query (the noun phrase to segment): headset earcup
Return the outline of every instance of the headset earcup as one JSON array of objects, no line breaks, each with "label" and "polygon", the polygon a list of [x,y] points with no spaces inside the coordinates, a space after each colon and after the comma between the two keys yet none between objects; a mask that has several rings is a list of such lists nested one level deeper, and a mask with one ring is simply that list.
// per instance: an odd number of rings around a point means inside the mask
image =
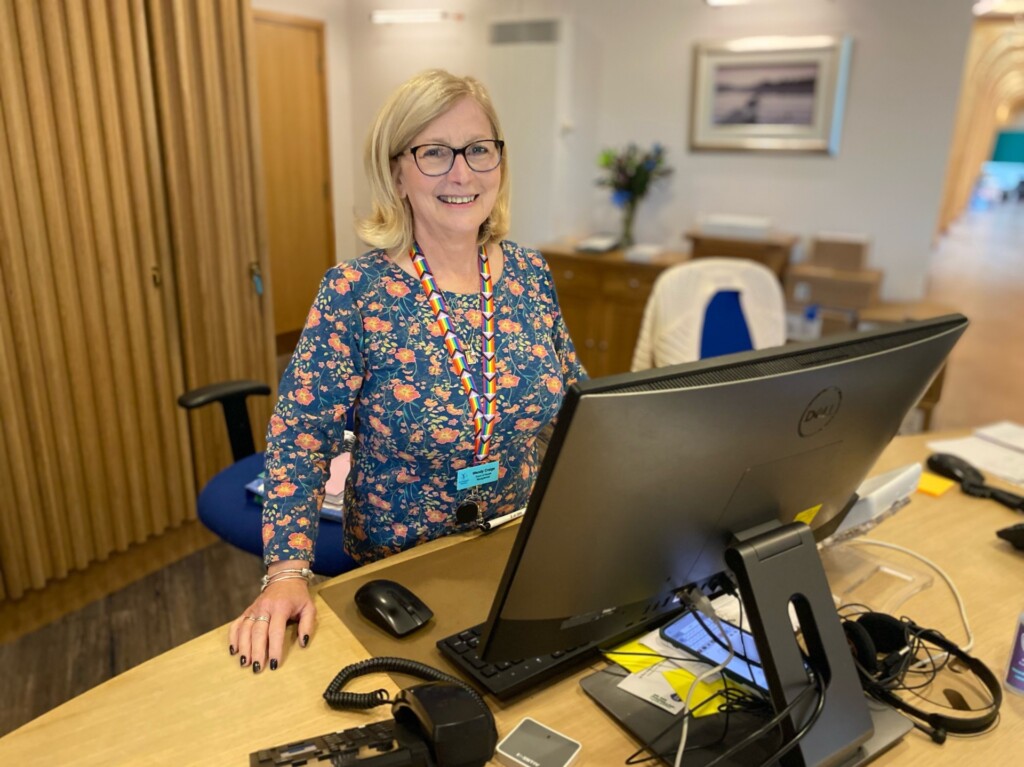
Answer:
[{"label": "headset earcup", "polygon": [[890,615],[879,613],[870,612],[860,615],[855,622],[866,630],[872,641],[877,654],[888,654],[902,651],[910,644],[910,635],[908,627],[905,623]]},{"label": "headset earcup", "polygon": [[873,641],[868,631],[856,621],[850,620],[844,620],[842,625],[852,652],[860,670],[873,677],[879,671],[877,661],[877,652]]}]

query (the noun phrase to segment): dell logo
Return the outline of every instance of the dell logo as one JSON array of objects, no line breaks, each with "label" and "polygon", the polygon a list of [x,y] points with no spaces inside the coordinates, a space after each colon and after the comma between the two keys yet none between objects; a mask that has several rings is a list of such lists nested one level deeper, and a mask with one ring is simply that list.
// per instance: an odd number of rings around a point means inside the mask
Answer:
[{"label": "dell logo", "polygon": [[798,429],[800,436],[807,437],[816,434],[825,428],[831,421],[839,410],[842,400],[842,392],[836,387],[829,387],[816,395],[804,411],[801,417]]}]

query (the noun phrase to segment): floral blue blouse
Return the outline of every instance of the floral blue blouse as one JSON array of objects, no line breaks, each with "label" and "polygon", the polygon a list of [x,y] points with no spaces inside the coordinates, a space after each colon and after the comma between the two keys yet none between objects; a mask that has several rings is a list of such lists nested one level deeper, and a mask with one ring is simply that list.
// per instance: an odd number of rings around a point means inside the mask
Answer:
[{"label": "floral blue blouse", "polygon": [[[489,457],[499,463],[498,481],[465,490],[457,490],[456,474],[473,461],[474,432],[468,398],[455,374],[436,321],[418,280],[393,263],[378,249],[329,270],[324,277],[293,356],[280,382],[279,399],[268,426],[263,536],[265,561],[311,559],[329,461],[340,452],[348,410],[354,407],[356,444],[345,492],[344,546],[353,559],[365,563],[465,528],[454,518],[457,507],[472,495],[485,518],[507,513],[526,504],[538,469],[535,441],[540,430],[555,418],[567,386],[585,376],[560,312],[549,268],[538,252],[504,241],[504,267],[494,287],[498,387],[497,416]],[[470,368],[480,387],[481,316],[478,293],[443,294]]]}]

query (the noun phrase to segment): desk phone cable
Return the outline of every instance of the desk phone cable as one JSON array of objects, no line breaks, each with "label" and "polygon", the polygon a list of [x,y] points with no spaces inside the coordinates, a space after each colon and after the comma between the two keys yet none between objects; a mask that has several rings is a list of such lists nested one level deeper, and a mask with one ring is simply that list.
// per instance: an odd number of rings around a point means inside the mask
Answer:
[{"label": "desk phone cable", "polygon": [[970,652],[974,643],[974,636],[969,622],[965,605],[962,596],[951,578],[939,565],[926,557],[905,547],[892,543],[870,539],[859,538],[847,542],[859,546],[874,546],[891,549],[905,554],[922,562],[936,572],[948,586],[957,605],[958,610],[965,632],[967,640],[961,649],[966,652]]}]

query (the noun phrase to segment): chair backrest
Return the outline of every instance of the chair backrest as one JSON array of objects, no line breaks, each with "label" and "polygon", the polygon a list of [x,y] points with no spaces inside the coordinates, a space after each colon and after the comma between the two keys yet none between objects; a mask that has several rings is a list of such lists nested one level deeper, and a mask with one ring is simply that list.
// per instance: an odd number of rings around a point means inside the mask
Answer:
[{"label": "chair backrest", "polygon": [[786,339],[784,291],[773,270],[755,261],[741,258],[700,258],[666,269],[656,281],[646,307],[632,365],[633,370],[670,365],[735,352],[783,345]]}]

